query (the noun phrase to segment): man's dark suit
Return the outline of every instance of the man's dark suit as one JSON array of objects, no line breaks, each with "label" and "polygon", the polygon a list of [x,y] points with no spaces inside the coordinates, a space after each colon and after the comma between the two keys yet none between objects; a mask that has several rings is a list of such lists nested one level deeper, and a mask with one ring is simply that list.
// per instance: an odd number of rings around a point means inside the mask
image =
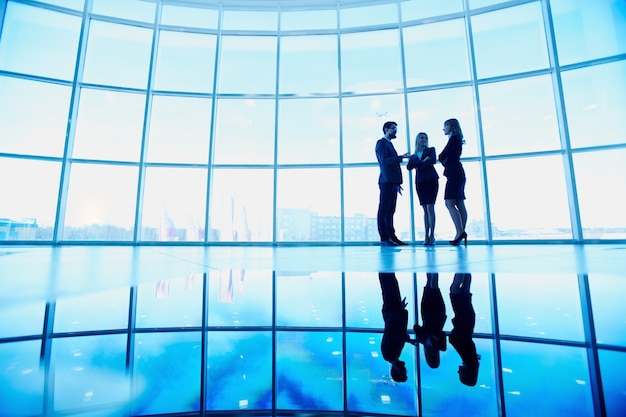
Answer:
[{"label": "man's dark suit", "polygon": [[380,169],[380,173],[378,182],[380,191],[380,197],[377,218],[379,235],[382,242],[397,239],[393,223],[393,217],[396,209],[397,199],[400,184],[402,184],[402,171],[400,165],[402,157],[398,155],[391,141],[384,138],[377,140],[375,150]]}]

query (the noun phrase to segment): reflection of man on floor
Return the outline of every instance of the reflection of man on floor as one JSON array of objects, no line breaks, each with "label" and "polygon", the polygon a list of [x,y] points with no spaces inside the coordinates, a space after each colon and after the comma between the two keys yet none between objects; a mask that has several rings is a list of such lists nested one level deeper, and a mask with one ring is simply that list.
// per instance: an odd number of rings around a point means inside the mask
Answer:
[{"label": "reflection of man on floor", "polygon": [[440,351],[446,351],[446,337],[443,328],[447,318],[446,314],[444,301],[438,285],[438,273],[427,273],[427,281],[423,291],[420,308],[422,319],[422,326],[415,324],[413,328],[416,334],[417,341],[424,346],[424,353],[427,364],[432,368],[438,368],[440,364]]},{"label": "reflection of man on floor", "polygon": [[449,336],[449,341],[461,357],[463,363],[458,367],[459,378],[462,383],[469,386],[475,386],[477,382],[480,356],[477,353],[475,344],[472,338],[475,324],[475,312],[472,303],[472,295],[470,291],[471,278],[471,274],[467,273],[457,273],[454,277],[453,282],[450,288],[450,296],[451,302],[455,315],[452,320],[453,328]]},{"label": "reflection of man on floor", "polygon": [[384,273],[380,272],[379,277],[383,300],[382,313],[385,324],[384,332],[381,343],[381,351],[383,358],[391,364],[391,369],[390,374],[393,380],[397,382],[405,382],[407,378],[406,362],[399,360],[405,343],[415,343],[410,338],[407,332],[408,316],[406,299],[401,297],[397,279],[394,273]]}]

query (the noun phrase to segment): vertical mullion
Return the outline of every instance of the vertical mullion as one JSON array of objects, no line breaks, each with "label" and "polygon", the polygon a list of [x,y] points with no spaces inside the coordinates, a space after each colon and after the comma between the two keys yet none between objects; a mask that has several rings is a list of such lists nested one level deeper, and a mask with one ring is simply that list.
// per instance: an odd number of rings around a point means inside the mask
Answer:
[{"label": "vertical mullion", "polygon": [[591,299],[588,276],[587,274],[579,274],[578,279],[582,316],[587,354],[590,382],[594,411],[594,415],[598,417],[606,416],[606,405],[604,400],[599,359]]},{"label": "vertical mullion", "polygon": [[496,275],[492,273],[490,276],[490,299],[492,319],[494,358],[496,396],[499,416],[504,417],[506,416],[506,410],[504,392],[504,386],[502,372],[502,361],[500,337],[499,324],[499,316],[497,304],[497,294]]}]

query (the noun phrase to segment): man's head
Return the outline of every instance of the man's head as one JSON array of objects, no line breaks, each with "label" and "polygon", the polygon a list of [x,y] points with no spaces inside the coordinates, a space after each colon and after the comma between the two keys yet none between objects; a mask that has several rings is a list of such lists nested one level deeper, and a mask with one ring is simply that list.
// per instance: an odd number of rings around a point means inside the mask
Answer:
[{"label": "man's head", "polygon": [[392,121],[386,121],[383,126],[383,130],[384,136],[388,139],[392,139],[396,137],[397,127],[397,123]]},{"label": "man's head", "polygon": [[392,365],[390,373],[391,377],[394,381],[402,383],[407,381],[408,377],[407,376],[407,372],[404,361],[397,360],[392,363]]}]

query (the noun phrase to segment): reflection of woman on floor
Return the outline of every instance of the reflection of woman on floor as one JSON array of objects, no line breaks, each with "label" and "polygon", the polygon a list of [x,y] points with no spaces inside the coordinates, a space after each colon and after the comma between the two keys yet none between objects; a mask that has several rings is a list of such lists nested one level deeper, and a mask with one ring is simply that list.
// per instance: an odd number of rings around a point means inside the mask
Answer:
[{"label": "reflection of woman on floor", "polygon": [[480,355],[477,354],[476,347],[472,337],[474,331],[475,321],[475,312],[472,303],[472,295],[470,291],[471,279],[471,274],[467,273],[456,273],[450,288],[450,297],[455,316],[452,320],[453,328],[449,336],[449,342],[459,354],[462,360],[462,364],[459,368],[458,372],[460,381],[464,384],[470,386],[476,385],[478,376]]},{"label": "reflection of woman on floor", "polygon": [[432,368],[438,368],[440,363],[440,351],[446,351],[446,337],[443,328],[447,319],[444,301],[438,285],[438,273],[427,273],[427,282],[424,288],[421,303],[422,326],[415,324],[413,328],[416,334],[417,341],[424,346],[424,353],[427,364]]}]

